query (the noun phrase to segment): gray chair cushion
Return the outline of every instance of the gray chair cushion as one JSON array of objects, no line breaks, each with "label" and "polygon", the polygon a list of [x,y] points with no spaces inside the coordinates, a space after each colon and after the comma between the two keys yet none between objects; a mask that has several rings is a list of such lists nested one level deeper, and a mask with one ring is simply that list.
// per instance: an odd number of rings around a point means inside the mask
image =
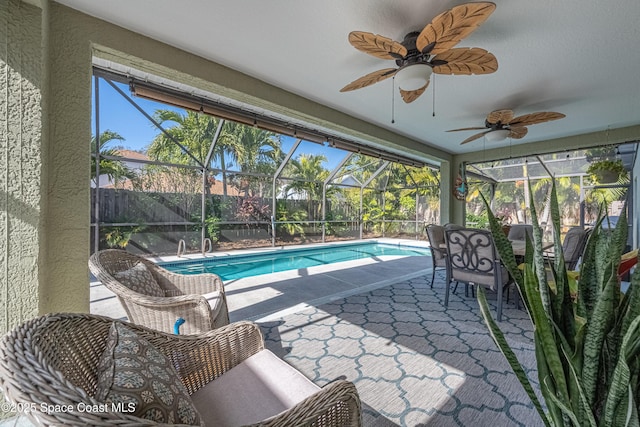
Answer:
[{"label": "gray chair cushion", "polygon": [[219,427],[237,426],[255,423],[281,413],[308,397],[316,393],[320,388],[295,369],[268,350],[262,350],[244,361],[194,393],[191,397],[196,408],[208,425]]},{"label": "gray chair cushion", "polygon": [[[481,285],[489,288],[495,291],[496,286],[495,279],[493,274],[483,274],[475,272],[471,272],[459,270],[452,270],[452,279],[456,281],[467,283],[472,283],[476,285]],[[506,268],[503,265],[501,268],[501,276],[503,287],[509,282],[509,274]]]}]

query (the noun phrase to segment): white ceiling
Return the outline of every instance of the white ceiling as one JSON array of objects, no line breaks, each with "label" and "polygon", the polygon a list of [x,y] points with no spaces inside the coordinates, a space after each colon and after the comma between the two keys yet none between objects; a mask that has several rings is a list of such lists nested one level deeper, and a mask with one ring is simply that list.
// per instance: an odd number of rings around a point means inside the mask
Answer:
[{"label": "white ceiling", "polygon": [[[481,27],[459,43],[456,47],[481,47],[493,53],[499,62],[498,71],[490,75],[468,76],[437,75],[425,93],[412,104],[404,104],[396,92],[395,101],[395,124],[391,123],[392,97],[392,78],[353,92],[339,93],[344,85],[367,73],[396,65],[391,61],[381,60],[358,51],[347,42],[351,30],[369,31],[400,41],[406,33],[421,29],[438,14],[463,2],[442,0],[322,0],[245,0],[241,1],[193,0],[186,2],[171,0],[56,0],[63,4],[209,59],[348,114],[452,153],[462,153],[640,124],[640,0],[620,0],[616,2],[586,0],[518,0],[496,1],[497,9]],[[530,126],[528,135],[520,140],[489,143],[482,138],[465,145],[459,145],[471,132],[445,133],[449,129],[483,125],[486,114],[495,109],[513,109],[517,115],[541,111],[555,111],[567,114],[565,119]],[[434,87],[436,116],[432,117]]]}]

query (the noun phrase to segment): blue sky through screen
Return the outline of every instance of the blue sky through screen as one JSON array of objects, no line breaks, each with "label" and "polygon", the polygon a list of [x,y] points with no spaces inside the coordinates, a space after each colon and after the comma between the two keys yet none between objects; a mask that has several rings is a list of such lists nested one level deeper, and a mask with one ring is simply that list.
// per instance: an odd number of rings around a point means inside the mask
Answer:
[{"label": "blue sky through screen", "polygon": [[[121,146],[126,149],[144,152],[154,139],[161,131],[152,123],[126,99],[115,90],[103,79],[99,79],[100,117],[100,133],[110,130],[117,133],[123,137],[124,141],[112,141],[107,147]],[[336,167],[346,154],[344,151],[314,143],[303,141],[295,153],[294,158],[301,154],[317,154],[324,155],[327,159],[323,166],[330,171]],[[185,112],[185,110],[168,105],[132,96],[127,85],[119,83],[113,83],[129,96],[151,117],[157,109],[167,109],[180,112]],[[283,152],[287,153],[293,145],[295,138],[283,135],[281,139]],[[95,134],[95,88],[92,103],[92,134]]]}]

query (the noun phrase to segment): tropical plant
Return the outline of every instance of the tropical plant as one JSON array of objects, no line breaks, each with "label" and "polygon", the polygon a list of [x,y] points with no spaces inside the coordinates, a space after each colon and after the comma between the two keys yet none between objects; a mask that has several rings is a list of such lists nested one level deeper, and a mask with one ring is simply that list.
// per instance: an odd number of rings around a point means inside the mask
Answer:
[{"label": "tropical plant", "polygon": [[209,237],[212,243],[216,243],[219,241],[220,233],[220,225],[221,219],[216,216],[210,216],[205,218],[205,226]]},{"label": "tropical plant", "polygon": [[[516,263],[511,246],[504,234],[499,232],[500,226],[486,202],[490,225],[501,258],[514,279],[534,327],[534,342],[540,390],[546,405],[546,411],[539,400],[523,368],[512,351],[499,327],[490,314],[484,291],[479,288],[478,299],[482,314],[494,340],[503,353],[547,426],[640,426],[638,416],[640,369],[640,271],[636,269],[626,294],[621,291],[617,271],[627,238],[627,221],[624,210],[614,231],[610,233],[602,229],[602,215],[589,237],[583,257],[576,292],[572,293],[560,241],[560,216],[554,182],[551,192],[550,206],[554,238],[554,259],[546,269],[542,251],[542,235],[538,227],[533,228],[533,242],[528,240],[525,260],[520,269]],[[532,223],[537,223],[537,213],[531,202]]]},{"label": "tropical plant", "polygon": [[189,111],[184,112],[160,109],[155,111],[153,116],[156,121],[165,127],[165,131],[156,136],[147,150],[148,155],[154,160],[181,165],[202,165],[205,161],[219,124],[219,119],[205,114]]},{"label": "tropical plant", "polygon": [[304,196],[307,200],[308,204],[308,213],[313,218],[317,216],[316,208],[312,202],[322,200],[323,182],[329,175],[329,171],[323,167],[323,163],[328,159],[323,155],[300,154],[296,159],[292,159],[287,166],[287,175],[294,179],[285,188],[285,193],[294,192]]},{"label": "tropical plant", "polygon": [[271,207],[267,204],[265,200],[258,197],[240,197],[236,199],[236,212],[235,219],[244,223],[245,227],[250,228],[251,223],[260,222],[265,222],[270,220],[271,212]]},{"label": "tropical plant", "polygon": [[[107,147],[108,144],[114,141],[124,141],[124,138],[116,132],[110,130],[106,130],[100,134],[98,148],[100,157],[99,168],[100,175],[105,175],[116,184],[121,180],[126,178],[130,179],[136,177],[135,172],[128,168],[123,161],[109,158],[104,158],[103,156],[119,156],[119,149],[115,147]],[[92,157],[91,166],[91,176],[94,183],[96,183],[96,161],[95,157],[96,149],[96,139],[94,134],[91,139],[90,145]]]},{"label": "tropical plant", "polygon": [[285,202],[278,200],[276,208],[276,221],[281,221],[285,223],[281,224],[278,224],[278,230],[282,230],[290,236],[293,236],[299,234],[304,241],[305,237],[304,229],[301,222],[307,220],[307,213],[303,210],[289,210]]},{"label": "tropical plant", "polygon": [[104,241],[109,248],[116,248],[125,249],[128,245],[133,234],[143,231],[146,227],[145,225],[139,225],[135,226],[119,226],[107,227],[103,230],[104,234]]}]

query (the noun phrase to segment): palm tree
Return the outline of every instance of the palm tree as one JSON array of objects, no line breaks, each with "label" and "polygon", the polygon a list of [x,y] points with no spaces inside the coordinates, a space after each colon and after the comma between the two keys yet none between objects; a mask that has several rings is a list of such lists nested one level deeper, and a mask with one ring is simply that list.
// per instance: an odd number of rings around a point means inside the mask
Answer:
[{"label": "palm tree", "polygon": [[[153,159],[169,163],[209,166],[204,164],[219,125],[221,120],[212,116],[190,111],[183,113],[172,110],[157,110],[154,114],[154,118],[161,124],[173,123],[171,127],[166,127],[166,133],[159,134],[153,141],[147,152]],[[254,172],[272,173],[283,158],[279,138],[275,133],[233,122],[226,122],[218,138],[212,159],[218,159],[224,171],[228,168],[227,160],[234,162],[239,166],[241,171]],[[224,194],[227,194],[225,171],[223,180]],[[244,192],[249,195],[251,189],[247,187]]]},{"label": "palm tree", "polygon": [[203,166],[220,120],[212,116],[190,111],[182,112],[171,110],[155,110],[154,119],[162,125],[173,122],[172,126],[165,127],[165,131],[156,136],[148,149],[148,154],[152,159],[168,163],[190,165],[199,164]]},{"label": "palm tree", "polygon": [[[120,154],[118,149],[113,147],[106,148],[107,144],[113,141],[124,141],[123,137],[114,131],[106,130],[100,134],[98,147],[100,158],[99,169],[100,175],[106,175],[112,181],[116,183],[125,178],[131,179],[135,177],[135,172],[128,168],[123,161],[119,160],[103,158],[103,156],[117,156]],[[96,139],[94,134],[91,139],[91,151],[92,155],[91,168],[91,179],[97,187],[96,166],[95,154],[96,152]]]},{"label": "palm tree", "polygon": [[288,168],[288,176],[294,180],[285,187],[285,192],[295,191],[306,196],[308,203],[308,211],[311,217],[315,218],[317,213],[313,208],[313,201],[321,200],[323,183],[329,175],[329,171],[323,167],[323,163],[328,159],[323,155],[300,154],[296,159],[292,159],[287,166]]},{"label": "palm tree", "polygon": [[[191,111],[180,112],[180,111],[159,109],[154,112],[154,119],[164,127],[165,131],[156,136],[147,150],[148,155],[155,160],[167,163],[182,165],[194,165],[203,167],[202,170],[169,168],[158,166],[150,166],[146,168],[153,176],[153,171],[165,180],[170,180],[174,185],[176,193],[193,193],[194,188],[200,188],[203,173],[208,165],[204,165],[221,120],[213,116]],[[210,187],[205,185],[204,190],[205,194],[209,195]]]},{"label": "palm tree", "polygon": [[[238,123],[227,123],[218,143],[219,149],[216,150],[216,155],[224,157],[224,153],[236,163],[242,172],[258,173],[272,176],[284,158],[279,135],[272,132]],[[265,179],[257,179],[253,185],[250,179],[241,178],[237,186],[243,189],[246,196],[263,196]]]}]

